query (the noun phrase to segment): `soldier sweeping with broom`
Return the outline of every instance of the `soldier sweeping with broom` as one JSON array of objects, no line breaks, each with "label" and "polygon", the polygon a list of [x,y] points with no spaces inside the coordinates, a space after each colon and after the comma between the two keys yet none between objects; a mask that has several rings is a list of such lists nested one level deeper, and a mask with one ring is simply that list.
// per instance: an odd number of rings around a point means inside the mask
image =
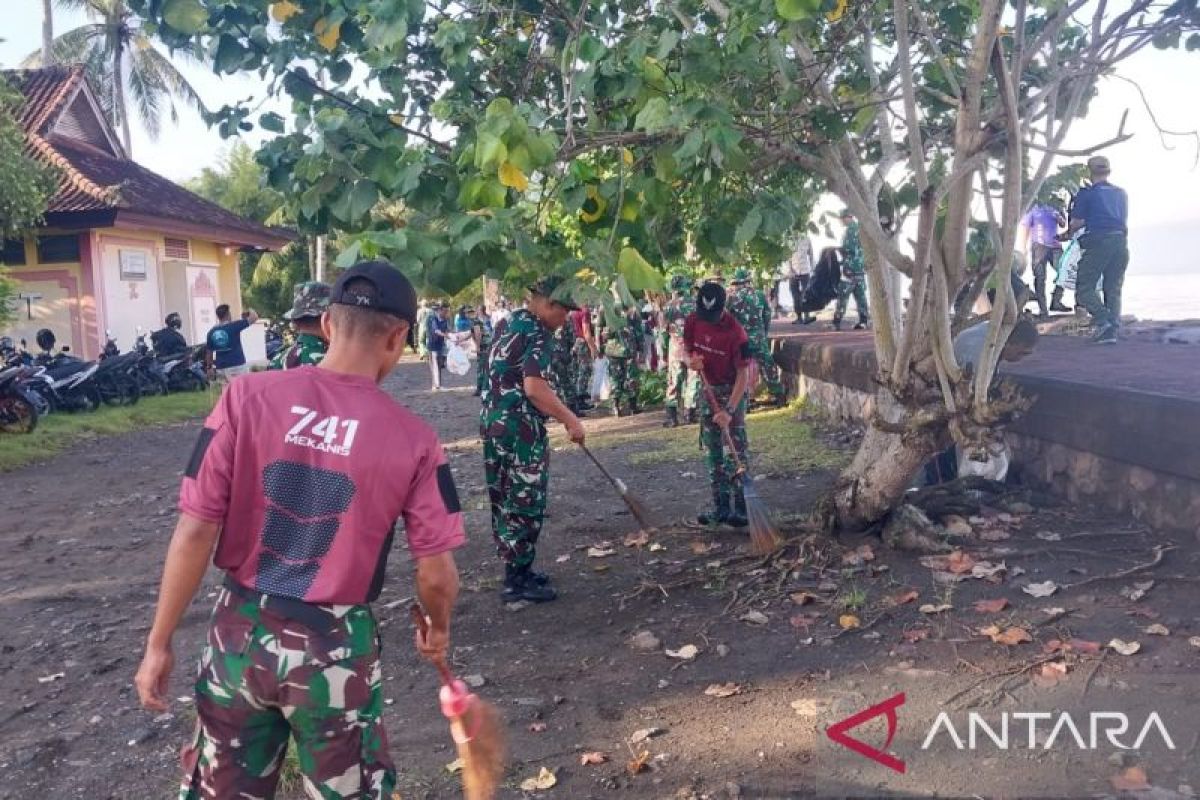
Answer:
[{"label": "soldier sweeping with broom", "polygon": [[[699,515],[699,523],[707,525],[725,524],[743,528],[748,524],[744,497],[735,479],[738,472],[737,464],[746,462],[747,438],[745,421],[746,407],[745,398],[752,355],[747,332],[726,309],[726,291],[716,282],[706,282],[699,288],[695,311],[686,318],[684,326],[684,346],[691,368],[699,373],[705,387],[701,408],[701,443],[704,449],[714,505],[713,510]],[[732,441],[736,452],[726,452],[725,439]]]},{"label": "soldier sweeping with broom", "polygon": [[[423,656],[444,667],[452,609],[459,590],[452,550],[464,544],[462,513],[450,469],[435,432],[377,386],[401,357],[418,302],[408,279],[386,262],[365,262],[346,270],[334,286],[321,326],[331,346],[320,366],[250,375],[232,383],[205,424],[185,471],[180,498],[180,518],[168,549],[157,608],[135,684],[143,707],[163,712],[173,663],[172,636],[202,581],[210,559],[227,574],[213,613],[196,683],[197,735],[185,752],[181,799],[272,798],[290,736],[295,742],[308,797],[390,800],[397,780],[381,718],[383,705],[377,624],[369,605],[380,593],[396,520],[401,519],[416,570],[415,589],[428,619],[416,642]],[[494,765],[473,764],[473,772],[495,775]],[[472,713],[464,701],[455,718]]]}]

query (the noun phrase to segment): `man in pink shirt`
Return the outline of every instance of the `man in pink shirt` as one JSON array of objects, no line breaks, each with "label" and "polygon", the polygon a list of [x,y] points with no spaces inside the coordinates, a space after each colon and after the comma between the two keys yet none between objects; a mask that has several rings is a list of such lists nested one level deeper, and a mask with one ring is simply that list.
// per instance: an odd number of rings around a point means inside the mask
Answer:
[{"label": "man in pink shirt", "polygon": [[401,520],[416,573],[416,593],[430,617],[430,632],[416,642],[423,655],[434,660],[447,652],[451,611],[459,589],[452,550],[465,543],[462,517],[451,471],[435,432],[378,387],[402,354],[418,306],[414,290],[400,272],[386,262],[364,262],[344,272],[335,286],[321,324],[331,347],[319,367],[253,374],[231,384],[206,422],[185,472],[180,498],[180,517],[167,553],[157,609],[135,684],[144,707],[162,712],[173,662],[171,637],[199,587],[210,558],[226,575],[211,621],[196,684],[197,732],[184,754],[185,773],[180,798],[273,798],[289,737],[294,737],[308,795],[330,798],[391,798],[396,779],[383,726],[378,633],[369,604],[380,592],[397,520]]}]

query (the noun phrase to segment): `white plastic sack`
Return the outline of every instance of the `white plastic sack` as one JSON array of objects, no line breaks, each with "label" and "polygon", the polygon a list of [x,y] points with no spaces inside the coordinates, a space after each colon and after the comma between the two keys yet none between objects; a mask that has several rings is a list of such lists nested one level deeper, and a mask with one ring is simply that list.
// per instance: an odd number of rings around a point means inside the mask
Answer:
[{"label": "white plastic sack", "polygon": [[611,384],[608,372],[608,359],[601,357],[593,361],[593,370],[591,390],[591,397],[593,402],[600,402],[609,399],[611,392]]},{"label": "white plastic sack", "polygon": [[1002,445],[996,449],[989,449],[981,454],[986,458],[982,461],[975,460],[960,448],[958,448],[958,477],[975,476],[996,481],[1005,481],[1009,467],[1009,454],[1007,445]]},{"label": "white plastic sack", "polygon": [[1082,249],[1079,244],[1078,237],[1074,237],[1067,245],[1056,266],[1057,273],[1055,285],[1071,291],[1075,291],[1076,283],[1077,269],[1082,256]]},{"label": "white plastic sack", "polygon": [[464,348],[456,343],[450,346],[446,356],[446,369],[452,373],[459,376],[466,375],[470,370],[470,357]]}]

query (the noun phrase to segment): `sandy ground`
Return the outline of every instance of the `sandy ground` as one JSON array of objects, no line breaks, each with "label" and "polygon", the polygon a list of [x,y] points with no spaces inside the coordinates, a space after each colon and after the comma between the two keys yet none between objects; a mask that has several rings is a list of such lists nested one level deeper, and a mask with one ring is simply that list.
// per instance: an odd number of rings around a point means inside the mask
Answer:
[{"label": "sandy ground", "polygon": [[[1151,534],[1128,520],[1099,518],[1073,508],[991,510],[972,522],[962,558],[933,570],[912,554],[888,552],[876,538],[814,539],[767,560],[748,555],[742,533],[701,531],[684,523],[707,499],[699,453],[680,462],[634,466],[627,456],[660,448],[658,414],[587,422],[602,456],[654,510],[660,526],[653,549],[623,543],[636,527],[622,505],[575,449],[560,443],[553,456],[552,501],[539,559],[561,590],[558,602],[511,611],[498,601],[499,570],[488,531],[476,405],[465,379],[451,379],[452,390],[430,395],[424,366],[406,361],[385,386],[437,427],[450,454],[468,517],[469,545],[458,554],[464,588],[453,631],[455,667],[484,681],[480,689],[506,716],[511,756],[503,797],[524,797],[519,785],[544,767],[555,774],[556,786],[533,794],[550,798],[649,798],[861,796],[1091,797],[1144,783],[1143,797],[1187,796],[1200,782],[1195,754],[1200,735],[1199,634],[1196,540]],[[179,750],[195,718],[186,702],[160,718],[138,709],[130,683],[149,622],[181,472],[198,422],[87,442],[51,460],[2,477],[7,505],[0,531],[0,798],[159,798],[173,796]],[[398,551],[377,611],[383,623],[388,727],[403,800],[460,796],[447,767],[455,755],[435,702],[436,676],[413,652],[406,612],[411,566]],[[840,719],[904,692],[890,751],[906,763],[903,775],[830,741],[824,730]],[[833,477],[782,471],[758,483],[786,533]],[[217,574],[212,574],[177,637],[173,696],[186,697]],[[1005,713],[1044,712],[1029,747],[1028,718],[1010,718],[1007,750],[978,731],[973,751],[968,738],[971,710],[995,730]],[[1089,746],[1089,712],[1126,712],[1129,733]],[[882,715],[849,733],[874,747],[883,747],[886,731]],[[1159,713],[1174,749],[1156,731],[1132,748],[1151,711]],[[1064,709],[1081,732],[1080,743],[1064,728],[1045,746]],[[925,748],[929,730],[943,710],[963,747],[942,726]],[[1115,637],[1141,646],[1133,656],[1102,647]],[[641,651],[629,641],[639,631],[650,631],[659,646]],[[1050,580],[1060,588],[1037,599],[1023,587]],[[977,611],[975,602],[1004,598],[1003,610]],[[666,655],[687,645],[699,650],[692,661]],[[1156,547],[1169,547],[1155,566],[1111,577],[1154,560]],[[606,754],[603,764],[581,764],[586,751]],[[640,759],[646,769],[633,775],[628,762]],[[595,545],[613,555],[588,556]],[[604,445],[621,433],[621,447]]]}]

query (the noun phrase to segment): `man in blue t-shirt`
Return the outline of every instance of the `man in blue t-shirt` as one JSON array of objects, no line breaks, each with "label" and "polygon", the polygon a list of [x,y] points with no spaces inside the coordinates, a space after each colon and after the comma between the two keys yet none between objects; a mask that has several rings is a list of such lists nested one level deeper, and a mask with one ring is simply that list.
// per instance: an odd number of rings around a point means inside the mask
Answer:
[{"label": "man in blue t-shirt", "polygon": [[229,304],[221,304],[216,309],[218,324],[209,331],[206,339],[211,368],[215,368],[218,377],[222,382],[226,382],[248,371],[241,339],[241,333],[258,320],[257,314],[252,310],[243,315],[242,319],[232,322]]},{"label": "man in blue t-shirt", "polygon": [[[1096,331],[1093,341],[1103,344],[1117,343],[1121,305],[1121,293],[1129,256],[1127,241],[1128,202],[1126,192],[1107,181],[1111,170],[1109,160],[1103,156],[1093,156],[1088,162],[1092,186],[1082,188],[1075,198],[1067,234],[1073,234],[1082,227],[1085,231],[1078,241],[1082,251],[1076,278],[1076,302],[1088,310]],[[1102,280],[1104,297],[1102,302],[1097,288]]]},{"label": "man in blue t-shirt", "polygon": [[445,301],[435,306],[425,320],[425,344],[429,353],[432,383],[431,391],[437,392],[441,390],[441,370],[445,368],[450,331],[449,304]]}]

